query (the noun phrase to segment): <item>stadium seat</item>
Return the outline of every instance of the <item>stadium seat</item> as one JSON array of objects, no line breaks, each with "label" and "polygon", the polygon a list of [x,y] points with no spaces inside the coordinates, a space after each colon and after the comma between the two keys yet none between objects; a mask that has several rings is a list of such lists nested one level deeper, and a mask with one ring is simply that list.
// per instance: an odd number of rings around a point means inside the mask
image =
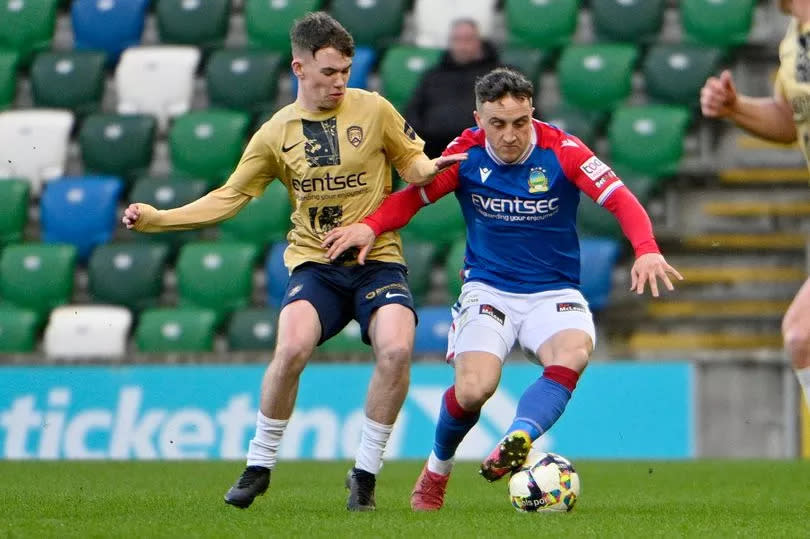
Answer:
[{"label": "stadium seat", "polygon": [[221,109],[209,109],[202,111],[193,111],[178,117],[170,129],[169,144],[172,165],[175,172],[207,180],[211,187],[219,185],[232,173],[242,153],[251,119],[246,113]]},{"label": "stadium seat", "polygon": [[352,319],[343,330],[319,346],[318,350],[323,353],[352,354],[358,354],[360,353],[367,354],[371,352],[371,348],[362,341],[361,330],[359,323]]},{"label": "stadium seat", "polygon": [[656,44],[650,48],[643,63],[643,71],[647,96],[661,102],[683,105],[692,108],[698,107],[700,90],[708,77],[714,74],[721,61],[722,52],[717,49],[699,45],[685,44]]},{"label": "stadium seat", "polygon": [[267,304],[273,307],[279,308],[284,298],[289,277],[289,272],[284,263],[284,252],[287,246],[286,241],[274,244],[268,252],[265,262],[265,268],[267,299]]},{"label": "stadium seat", "polygon": [[145,353],[179,353],[212,352],[213,348],[216,315],[212,310],[197,308],[159,308],[146,310],[141,316],[135,332],[135,343],[138,351]]},{"label": "stadium seat", "polygon": [[180,305],[207,308],[215,312],[218,322],[235,309],[244,307],[249,303],[253,286],[253,265],[259,251],[250,243],[200,242],[185,245],[180,251],[176,268]]},{"label": "stadium seat", "polygon": [[464,238],[465,232],[464,220],[457,199],[451,194],[443,197],[435,203],[423,207],[419,211],[401,231],[404,241],[429,241],[433,243],[440,249],[444,249],[460,238]]},{"label": "stadium seat", "polygon": [[[365,89],[369,89],[369,78],[376,62],[377,58],[377,54],[375,50],[367,46],[357,46],[355,49],[355,54],[352,60],[352,65],[349,79],[347,82],[347,87]],[[297,96],[298,79],[290,69],[290,79],[292,83],[292,95]]]},{"label": "stadium seat", "polygon": [[563,103],[559,103],[558,105],[543,114],[542,117],[545,122],[552,124],[566,132],[574,135],[580,139],[587,145],[592,148],[596,142],[601,121],[600,115]]},{"label": "stadium seat", "polygon": [[576,29],[579,6],[579,0],[506,0],[504,5],[506,22],[509,43],[544,49],[555,49],[567,45]]},{"label": "stadium seat", "polygon": [[502,65],[511,67],[520,71],[535,85],[536,90],[539,86],[539,78],[541,70],[549,61],[550,56],[544,50],[522,46],[505,46],[500,53],[499,58]]},{"label": "stadium seat", "polygon": [[419,322],[417,326],[414,341],[414,354],[422,354],[443,355],[447,352],[448,334],[452,321],[452,314],[450,308],[446,306],[434,306],[430,307],[423,307],[417,310],[417,314]]},{"label": "stadium seat", "polygon": [[129,186],[134,178],[148,172],[153,157],[153,146],[156,135],[156,121],[153,116],[139,115],[93,114],[85,119],[81,127],[78,138],[82,159],[86,172],[90,173],[115,175],[124,180]]},{"label": "stadium seat", "polygon": [[9,305],[0,305],[0,353],[18,353],[33,352],[36,346],[36,340],[38,324],[38,317],[33,311],[14,307]]},{"label": "stadium seat", "polygon": [[57,0],[6,0],[0,4],[0,49],[6,49],[16,51],[19,55],[20,64],[27,68],[33,55],[38,52],[50,48],[55,28],[57,9]]},{"label": "stadium seat", "polygon": [[581,290],[588,302],[592,312],[599,312],[607,305],[611,290],[613,269],[620,253],[620,245],[616,240],[605,238],[582,238],[580,242]]},{"label": "stadium seat", "polygon": [[471,19],[476,21],[482,36],[486,38],[492,37],[496,10],[497,0],[443,0],[439,2],[432,0],[416,0],[414,5],[413,16],[416,35],[415,42],[419,47],[432,47],[445,49],[448,45],[451,23],[458,19]]},{"label": "stadium seat", "polygon": [[88,51],[60,52],[44,52],[37,55],[31,67],[31,76],[32,96],[35,106],[66,109],[70,109],[77,115],[82,116],[95,111],[100,107],[104,91],[104,69],[105,57],[103,53]]},{"label": "stadium seat", "polygon": [[249,50],[218,50],[213,53],[206,66],[206,77],[208,94],[211,106],[242,110],[252,113],[256,113],[273,106],[276,99],[279,73],[281,66],[281,58],[280,54],[257,50]]},{"label": "stadium seat", "polygon": [[95,303],[122,305],[136,312],[156,306],[163,290],[163,274],[168,260],[169,248],[165,243],[110,243],[96,248],[91,255],[88,265],[89,291]]},{"label": "stadium seat", "polygon": [[231,0],[157,0],[155,9],[160,40],[165,43],[194,45],[209,50],[222,46],[227,33]]},{"label": "stadium seat", "polygon": [[648,105],[646,106],[627,106],[618,108],[613,114],[608,129],[608,137],[612,162],[618,166],[623,166],[638,172],[658,176],[668,175],[677,171],[683,152],[683,141],[691,114],[684,107],[668,105]]},{"label": "stadium seat", "polygon": [[460,272],[464,269],[464,265],[466,246],[466,239],[462,238],[455,241],[450,248],[445,263],[445,272],[447,284],[447,290],[449,297],[449,302],[454,303],[460,294],[463,283]]},{"label": "stadium seat", "polygon": [[228,344],[231,351],[273,350],[275,343],[278,312],[271,308],[247,308],[234,312],[228,327]]},{"label": "stadium seat", "polygon": [[430,287],[431,277],[432,270],[438,254],[438,248],[434,243],[427,241],[405,241],[403,244],[403,252],[408,268],[408,283],[414,302],[418,305],[424,303]]},{"label": "stadium seat", "polygon": [[[137,180],[130,194],[129,201],[149,204],[160,210],[183,206],[203,196],[208,189],[207,184],[204,180],[199,180],[176,177],[159,178],[155,177],[145,177]],[[196,240],[201,233],[197,230],[166,232],[158,234],[135,234],[138,241],[156,241],[168,244],[173,255],[184,243]]]},{"label": "stadium seat", "polygon": [[600,40],[608,42],[626,42],[647,43],[654,42],[662,27],[664,12],[667,4],[666,0],[645,0],[641,1],[629,0],[591,0],[591,11],[595,32]]},{"label": "stadium seat", "polygon": [[69,305],[55,308],[50,314],[49,321],[44,333],[44,350],[47,357],[65,359],[93,359],[97,358],[110,359],[122,358],[126,354],[127,340],[132,322],[132,314],[124,307],[104,305]]},{"label": "stadium seat", "polygon": [[721,2],[714,0],[681,0],[680,5],[680,12],[683,29],[686,36],[698,42],[713,46],[726,48],[738,46],[746,42],[752,26],[754,8],[757,0],[725,0]]},{"label": "stadium seat", "polygon": [[308,12],[317,11],[321,6],[323,0],[245,0],[244,15],[249,45],[256,47],[271,50],[279,53],[286,59],[290,54],[290,47],[289,32],[295,19],[302,17]]},{"label": "stadium seat", "polygon": [[19,55],[13,51],[0,50],[0,111],[10,106],[14,103],[16,93],[17,77],[16,72],[19,61]]},{"label": "stadium seat", "polygon": [[150,0],[74,0],[71,7],[71,19],[74,35],[75,49],[101,50],[106,53],[108,65],[115,65],[124,49],[140,44]]},{"label": "stadium seat", "polygon": [[47,243],[65,243],[75,245],[80,261],[86,261],[96,246],[110,241],[118,222],[117,204],[122,192],[122,182],[117,178],[109,176],[87,176],[83,177],[68,177],[49,183],[42,196],[40,212],[42,236],[42,240]]},{"label": "stadium seat", "polygon": [[567,103],[587,110],[608,111],[620,104],[630,95],[632,88],[632,74],[639,50],[632,44],[599,44],[597,45],[570,45],[564,50],[558,64],[558,74],[561,93]]},{"label": "stadium seat", "polygon": [[27,222],[30,191],[30,184],[24,179],[5,179],[0,181],[0,248],[7,244],[22,241],[26,222]]},{"label": "stadium seat", "polygon": [[49,180],[62,175],[67,156],[69,138],[74,119],[73,115],[70,111],[38,109],[40,110],[13,110],[0,113],[0,138],[3,142],[0,146],[0,178],[25,178],[31,183],[31,194],[35,197],[39,195],[43,181]]},{"label": "stadium seat", "polygon": [[146,113],[156,116],[161,129],[165,129],[170,118],[183,114],[189,110],[193,91],[194,76],[200,57],[200,53],[197,48],[186,46],[131,47],[123,53],[115,73],[115,85],[118,97],[117,111],[122,114]]},{"label": "stadium seat", "polygon": [[383,49],[398,41],[403,25],[405,12],[407,8],[407,0],[332,0],[330,7],[330,13],[335,18],[351,33],[357,45],[365,45],[378,50]]},{"label": "stadium seat", "polygon": [[284,241],[291,224],[290,217],[292,210],[287,189],[279,180],[268,185],[262,196],[254,198],[234,216],[220,224],[220,239],[226,241],[242,241],[249,242],[255,245],[259,251],[263,252],[268,244]]},{"label": "stadium seat", "polygon": [[7,303],[36,312],[40,321],[53,308],[69,301],[73,293],[74,271],[76,260],[76,249],[72,245],[34,244],[27,243],[7,246],[0,253],[0,298],[3,303]]},{"label": "stadium seat", "polygon": [[434,66],[439,60],[443,53],[442,49],[434,48],[421,48],[409,46],[395,46],[388,49],[380,64],[380,72],[382,91],[388,100],[402,112],[409,101],[415,88],[420,81],[424,72]]}]

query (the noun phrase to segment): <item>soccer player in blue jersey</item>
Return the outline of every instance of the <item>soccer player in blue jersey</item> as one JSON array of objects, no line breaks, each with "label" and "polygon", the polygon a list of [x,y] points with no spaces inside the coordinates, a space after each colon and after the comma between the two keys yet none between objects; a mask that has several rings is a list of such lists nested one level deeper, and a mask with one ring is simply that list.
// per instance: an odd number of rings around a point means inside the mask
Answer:
[{"label": "soccer player in blue jersey", "polygon": [[481,466],[481,475],[493,482],[521,466],[534,441],[550,428],[563,412],[595,346],[595,330],[588,304],[579,290],[580,263],[576,216],[581,191],[614,213],[637,255],[631,271],[631,289],[642,295],[648,283],[654,297],[659,295],[658,278],[670,290],[674,289],[669,275],[681,278],[659,252],[648,215],[624,183],[577,138],[553,126],[532,118],[533,85],[521,73],[500,67],[476,81],[476,128],[468,129],[449,145],[445,153],[467,152],[468,159],[443,171],[426,187],[410,187],[388,197],[374,213],[359,223],[333,230],[324,238],[328,257],[335,257],[350,247],[359,247],[361,262],[378,234],[404,226],[420,207],[454,191],[466,221],[467,237],[463,289],[453,309],[454,320],[449,334],[448,359],[455,367],[455,383],[444,394],[432,451],[411,495],[413,510],[437,510],[442,506],[456,448],[478,419],[480,409],[497,388],[504,359],[516,343],[535,354],[545,371],[520,397],[513,424]]}]

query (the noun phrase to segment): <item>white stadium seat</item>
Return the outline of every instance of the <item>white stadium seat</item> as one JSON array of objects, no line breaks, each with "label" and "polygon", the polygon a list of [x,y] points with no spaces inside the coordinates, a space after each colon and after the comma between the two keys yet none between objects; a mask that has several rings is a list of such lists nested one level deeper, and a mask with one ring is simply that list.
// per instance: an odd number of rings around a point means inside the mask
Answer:
[{"label": "white stadium seat", "polygon": [[127,340],[132,321],[132,316],[129,310],[123,307],[103,305],[67,305],[56,308],[51,312],[49,322],[44,334],[44,348],[47,356],[57,358],[119,358],[125,356]]},{"label": "white stadium seat", "polygon": [[43,182],[59,177],[63,175],[67,154],[69,138],[74,121],[74,116],[70,111],[51,109],[31,109],[0,112],[0,174],[0,178],[21,178],[30,181],[32,196],[39,196]]},{"label": "white stadium seat", "polygon": [[198,48],[187,46],[149,46],[147,47],[133,47],[125,50],[117,67],[115,75],[115,83],[117,94],[117,111],[122,114],[149,114],[156,117],[162,130],[167,127],[169,119],[189,111],[193,92],[194,75],[201,56]]},{"label": "white stadium seat", "polygon": [[497,0],[416,0],[414,10],[414,20],[416,35],[415,44],[422,47],[446,48],[448,45],[450,26],[453,21],[459,19],[471,19],[477,22],[481,35],[485,38],[491,38],[493,31],[493,22],[496,11]]}]

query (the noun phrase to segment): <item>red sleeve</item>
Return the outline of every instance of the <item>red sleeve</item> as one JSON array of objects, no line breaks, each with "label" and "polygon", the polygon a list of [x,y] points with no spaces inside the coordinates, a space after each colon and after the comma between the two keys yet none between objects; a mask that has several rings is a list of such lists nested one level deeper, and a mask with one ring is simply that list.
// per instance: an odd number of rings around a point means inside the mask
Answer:
[{"label": "red sleeve", "polygon": [[652,224],[646,211],[631,191],[624,186],[619,186],[607,199],[604,205],[617,219],[624,234],[632,244],[636,257],[650,253],[661,253],[654,237]]}]

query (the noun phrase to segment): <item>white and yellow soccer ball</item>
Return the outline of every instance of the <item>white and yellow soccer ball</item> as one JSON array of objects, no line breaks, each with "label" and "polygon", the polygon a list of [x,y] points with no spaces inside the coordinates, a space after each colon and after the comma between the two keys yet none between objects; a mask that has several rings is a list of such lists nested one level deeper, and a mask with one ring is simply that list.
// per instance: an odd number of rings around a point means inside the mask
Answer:
[{"label": "white and yellow soccer ball", "polygon": [[553,453],[541,452],[530,453],[521,469],[512,474],[509,483],[509,492],[512,505],[518,512],[566,512],[572,510],[580,494],[580,479],[571,462],[562,456]]}]

